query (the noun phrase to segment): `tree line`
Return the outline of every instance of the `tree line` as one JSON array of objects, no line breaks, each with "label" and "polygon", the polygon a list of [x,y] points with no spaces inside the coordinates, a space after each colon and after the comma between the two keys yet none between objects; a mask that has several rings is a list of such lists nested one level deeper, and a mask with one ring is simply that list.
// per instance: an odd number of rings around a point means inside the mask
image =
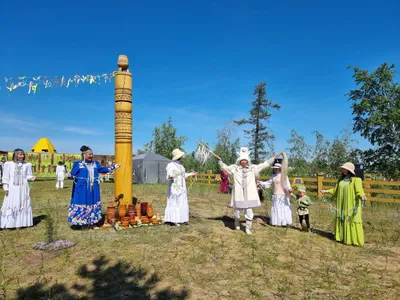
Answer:
[{"label": "tree line", "polygon": [[[363,164],[366,172],[378,174],[387,178],[399,178],[400,157],[400,86],[395,80],[395,66],[384,63],[373,72],[355,67],[347,67],[352,70],[356,88],[349,91],[346,95],[351,104],[353,120],[353,127],[342,131],[330,142],[318,131],[311,132],[315,139],[314,145],[307,144],[304,137],[298,134],[294,128],[291,133],[286,151],[289,159],[290,172],[291,176],[312,176],[322,172],[328,176],[336,176],[340,165],[348,160],[356,164]],[[248,139],[248,144],[252,154],[252,163],[258,163],[271,156],[275,151],[274,146],[275,136],[269,125],[273,111],[281,109],[279,105],[268,100],[265,81],[254,87],[255,99],[252,103],[248,118],[231,122],[216,132],[217,143],[209,147],[221,157],[224,162],[230,164],[235,162],[240,145],[240,139],[232,139],[232,128],[234,124],[238,126],[248,125],[243,131]],[[136,154],[155,153],[169,158],[173,149],[182,147],[189,138],[177,135],[177,130],[174,126],[170,117],[167,122],[163,123],[160,127],[155,127],[152,140],[146,144],[143,149],[138,150]],[[220,172],[215,160],[210,160],[203,167],[195,158],[195,152],[187,154],[183,160],[186,168],[190,170]],[[358,133],[372,144],[372,149],[361,150],[353,146],[352,133]]]}]

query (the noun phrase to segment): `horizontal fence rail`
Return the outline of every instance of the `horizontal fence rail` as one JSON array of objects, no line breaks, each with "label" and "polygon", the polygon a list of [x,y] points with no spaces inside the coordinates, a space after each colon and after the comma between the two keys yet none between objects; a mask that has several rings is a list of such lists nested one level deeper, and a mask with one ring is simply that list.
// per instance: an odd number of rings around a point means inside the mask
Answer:
[{"label": "horizontal fence rail", "polygon": [[[367,202],[400,203],[400,182],[365,180],[363,182],[364,191],[367,197]],[[307,189],[307,194],[311,196],[315,196],[321,199],[322,197],[319,192],[320,190],[333,188],[337,182],[337,179],[324,178],[323,176],[318,176],[310,178],[288,177],[293,187],[296,185],[296,180],[301,182]],[[208,186],[213,186],[217,187],[220,184],[221,178],[219,174],[201,173],[194,177],[188,177],[188,184],[196,184]],[[269,176],[261,176],[259,180],[264,181],[269,180]]]}]

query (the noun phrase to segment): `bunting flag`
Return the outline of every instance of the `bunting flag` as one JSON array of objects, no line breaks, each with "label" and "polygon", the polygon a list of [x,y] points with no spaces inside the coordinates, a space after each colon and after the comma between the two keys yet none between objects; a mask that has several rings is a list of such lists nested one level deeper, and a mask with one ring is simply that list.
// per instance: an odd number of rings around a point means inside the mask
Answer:
[{"label": "bunting flag", "polygon": [[348,209],[347,211],[345,210],[341,210],[340,212],[338,208],[329,203],[325,197],[322,198],[322,199],[328,210],[328,212],[330,212],[337,215],[338,211],[342,220],[343,222],[346,218],[346,220],[350,220],[350,218],[357,214],[358,210],[358,206],[353,207]]},{"label": "bunting flag", "polygon": [[[80,84],[86,83],[93,84],[99,84],[102,82],[106,83],[111,81],[115,75],[115,72],[107,73],[95,75],[74,75],[69,77],[67,76],[45,76],[29,77],[25,76],[13,77],[4,77],[4,88],[10,92],[10,93],[17,89],[17,88],[26,87],[28,94],[35,94],[41,87],[46,88],[59,87],[63,87],[67,88],[71,86],[76,86]],[[0,91],[3,91],[3,86],[0,85]]]}]

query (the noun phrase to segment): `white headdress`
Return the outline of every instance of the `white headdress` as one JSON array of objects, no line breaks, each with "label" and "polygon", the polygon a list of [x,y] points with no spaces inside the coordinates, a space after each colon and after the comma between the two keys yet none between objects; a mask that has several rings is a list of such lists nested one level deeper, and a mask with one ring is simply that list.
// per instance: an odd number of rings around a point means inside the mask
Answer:
[{"label": "white headdress", "polygon": [[238,155],[238,157],[236,161],[236,164],[239,164],[241,160],[247,160],[249,165],[251,164],[250,154],[251,152],[248,147],[241,147],[239,152],[237,153]]}]

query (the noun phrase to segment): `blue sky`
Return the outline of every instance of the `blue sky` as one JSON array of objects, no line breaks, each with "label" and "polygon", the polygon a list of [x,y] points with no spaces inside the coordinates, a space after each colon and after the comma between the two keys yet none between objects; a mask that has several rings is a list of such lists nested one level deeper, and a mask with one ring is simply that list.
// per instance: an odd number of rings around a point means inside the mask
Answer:
[{"label": "blue sky", "polygon": [[[269,99],[281,105],[281,111],[274,111],[270,125],[277,137],[275,144],[277,152],[286,149],[291,129],[296,129],[310,144],[315,142],[310,132],[318,130],[329,140],[351,124],[351,109],[345,93],[355,87],[351,70],[346,69],[347,65],[373,70],[385,61],[400,66],[400,41],[398,37],[400,4],[396,1],[227,1],[97,1],[95,7],[87,1],[24,1],[17,5],[3,3],[0,12],[0,28],[3,42],[0,48],[0,100],[2,111],[0,125],[0,149],[8,150],[20,147],[29,150],[39,138],[48,136],[59,152],[78,152],[81,145],[91,145],[96,154],[114,153],[113,82],[98,85],[82,84],[76,87],[39,89],[36,94],[27,94],[27,87],[21,87],[10,93],[4,88],[4,77],[33,76],[72,76],[76,74],[100,74],[115,71],[118,54],[128,55],[133,76],[133,146],[135,151],[151,139],[154,127],[159,126],[171,116],[179,134],[189,138],[183,149],[187,151],[194,150],[196,138],[215,143],[216,131],[230,121],[248,116],[254,85],[266,80]],[[369,147],[369,143],[355,134],[359,148]],[[233,136],[243,137],[241,128],[237,128]],[[242,144],[246,145],[248,141],[242,138]]]}]

